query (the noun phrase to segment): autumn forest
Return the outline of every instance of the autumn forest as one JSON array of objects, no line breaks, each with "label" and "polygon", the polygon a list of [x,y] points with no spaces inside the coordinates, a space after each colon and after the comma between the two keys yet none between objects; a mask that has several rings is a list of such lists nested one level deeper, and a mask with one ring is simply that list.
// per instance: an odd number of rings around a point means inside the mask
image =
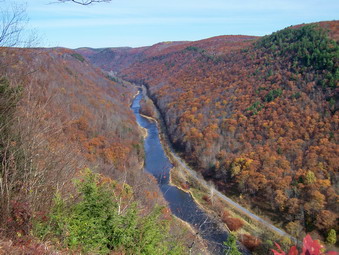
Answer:
[{"label": "autumn forest", "polygon": [[[336,187],[338,180],[338,52],[338,39],[339,23],[335,21],[286,28],[263,38],[244,36],[222,36],[195,42],[175,42],[161,43],[148,48],[130,49],[106,49],[99,52],[93,52],[89,49],[78,50],[88,56],[94,64],[104,69],[117,71],[119,76],[134,83],[146,85],[150,96],[160,111],[172,143],[190,165],[227,194],[242,199],[253,208],[257,208],[281,222],[286,230],[293,235],[298,235],[302,229],[306,232],[317,232],[326,238],[329,231],[337,228],[338,198]],[[125,56],[127,51],[129,59],[120,62],[118,57]],[[108,57],[117,61],[108,62]]]},{"label": "autumn forest", "polygon": [[[0,250],[0,254],[197,254],[206,248],[206,244],[172,214],[153,176],[143,171],[145,130],[138,126],[130,106],[135,95],[143,86],[146,99],[141,102],[141,114],[157,118],[175,151],[199,176],[225,195],[288,233],[291,239],[284,244],[280,239],[264,240],[258,235],[252,243],[238,239],[251,254],[273,254],[274,242],[280,243],[285,250],[295,244],[301,249],[303,239],[308,233],[331,250],[337,250],[338,217],[339,117],[339,21],[329,21],[288,27],[263,37],[240,35],[225,35],[197,41],[162,42],[149,47],[133,48],[81,48],[74,50],[63,48],[24,48],[0,47]],[[237,224],[236,231],[243,226],[242,219],[234,220],[223,210],[220,221],[226,223],[228,229]],[[230,237],[227,246],[237,245],[232,238],[242,234],[242,230]],[[184,190],[195,185],[187,180],[182,186]],[[211,199],[205,194],[203,198],[208,205]]]}]

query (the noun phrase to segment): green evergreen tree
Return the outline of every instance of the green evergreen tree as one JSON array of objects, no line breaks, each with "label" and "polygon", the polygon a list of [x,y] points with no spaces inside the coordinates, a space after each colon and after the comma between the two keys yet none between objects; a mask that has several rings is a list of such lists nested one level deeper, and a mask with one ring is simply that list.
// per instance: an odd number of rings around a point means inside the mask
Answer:
[{"label": "green evergreen tree", "polygon": [[243,254],[238,250],[238,248],[235,235],[231,233],[230,233],[226,242],[224,242],[224,245],[228,247],[225,252],[226,255],[239,255]]},{"label": "green evergreen tree", "polygon": [[148,215],[141,217],[139,214],[137,204],[133,200],[133,192],[131,187],[126,184],[121,184],[94,173],[87,169],[82,179],[76,181],[76,186],[79,193],[79,196],[75,203],[68,202],[57,195],[54,201],[54,205],[51,211],[48,222],[37,222],[35,225],[35,233],[42,238],[47,237],[51,238],[56,238],[67,246],[72,249],[80,250],[85,253],[96,254],[108,254],[112,251],[121,251],[125,254],[143,254],[147,255],[164,254],[177,255],[185,253],[183,246],[173,240],[169,233],[169,222],[161,218],[161,213],[162,207],[157,207]]}]

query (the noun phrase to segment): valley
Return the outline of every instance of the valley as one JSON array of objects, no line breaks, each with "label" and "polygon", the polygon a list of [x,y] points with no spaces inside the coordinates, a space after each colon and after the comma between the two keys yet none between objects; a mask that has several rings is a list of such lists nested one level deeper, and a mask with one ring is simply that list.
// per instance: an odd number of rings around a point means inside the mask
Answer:
[{"label": "valley", "polygon": [[[173,42],[160,43],[149,47],[124,49],[124,53],[129,52],[128,61],[120,65],[118,49],[107,49],[94,53],[89,51],[85,53],[89,60],[105,70],[114,72],[119,77],[147,87],[150,96],[162,115],[171,142],[176,151],[199,173],[207,180],[212,181],[217,189],[259,214],[268,216],[276,224],[295,236],[302,236],[307,232],[318,232],[326,239],[327,232],[336,227],[337,204],[336,186],[338,175],[338,133],[338,64],[337,60],[338,48],[338,21],[332,21],[315,24],[290,27],[263,38],[244,36],[221,36],[195,42]],[[106,61],[113,53],[117,61]],[[100,63],[101,58],[105,64]],[[78,50],[81,54],[83,49]]]},{"label": "valley", "polygon": [[286,251],[296,244],[300,250],[307,234],[323,243],[327,250],[338,250],[336,238],[338,233],[339,123],[339,21],[329,21],[292,26],[263,37],[240,35],[219,36],[197,41],[164,42],[140,48],[79,48],[75,50],[63,48],[0,48],[0,174],[0,254],[109,254],[229,254],[271,254],[277,243]]},{"label": "valley", "polygon": [[[179,218],[190,224],[197,238],[203,238],[207,243],[208,253],[213,254],[224,254],[227,249],[228,248],[222,244],[227,238],[227,232],[222,228],[218,222],[203,211],[195,203],[192,197],[188,194],[169,183],[170,180],[171,170],[173,166],[169,160],[163,148],[163,142],[160,141],[158,126],[154,119],[146,118],[139,114],[140,106],[140,101],[143,96],[142,92],[135,97],[131,107],[135,114],[138,124],[147,130],[147,136],[145,139],[145,170],[153,175],[157,181],[164,197],[168,203],[172,213]],[[194,245],[197,240],[193,239],[189,249],[195,248]],[[242,254],[247,254],[245,250]]]}]

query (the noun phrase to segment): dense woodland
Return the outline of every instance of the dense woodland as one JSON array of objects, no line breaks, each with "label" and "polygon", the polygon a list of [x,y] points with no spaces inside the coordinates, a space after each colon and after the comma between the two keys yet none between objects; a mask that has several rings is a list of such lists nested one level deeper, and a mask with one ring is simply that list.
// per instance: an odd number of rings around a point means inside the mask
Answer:
[{"label": "dense woodland", "polygon": [[[81,253],[107,254],[113,251],[123,254],[134,254],[138,251],[148,254],[161,254],[160,249],[167,254],[186,254],[181,242],[187,238],[188,242],[192,242],[188,233],[184,234],[173,220],[160,193],[155,179],[143,171],[143,138],[129,105],[138,89],[127,82],[118,82],[109,75],[94,67],[79,54],[69,49],[34,49],[0,48],[0,182],[0,253],[11,254],[50,254],[55,250],[59,250],[60,254]],[[167,233],[176,233],[175,239]],[[118,229],[130,229],[123,233]]]},{"label": "dense woodland", "polygon": [[[250,36],[221,36],[195,42],[163,42],[150,47],[97,49],[83,48],[74,51],[66,49],[34,49],[0,48],[0,246],[3,251],[14,254],[30,253],[49,254],[57,250],[61,254],[75,253],[118,254],[185,254],[193,239],[173,220],[157,187],[156,180],[142,171],[143,157],[143,138],[129,107],[130,101],[137,91],[128,81],[146,85],[150,96],[160,110],[171,141],[184,158],[205,178],[214,182],[217,188],[241,202],[269,216],[294,236],[301,237],[307,231],[334,245],[338,231],[338,177],[339,155],[338,137],[339,21],[290,27],[261,38]],[[151,101],[141,101],[143,114],[155,116]],[[107,72],[93,67],[90,61]],[[236,241],[230,237],[229,243],[234,245]],[[200,250],[199,244],[192,249]]]},{"label": "dense woodland", "polygon": [[[222,36],[195,42],[163,43],[147,48],[138,49],[136,55],[129,49],[131,55],[129,64],[116,62],[101,64],[99,60],[94,61],[96,65],[111,71],[119,71],[121,77],[130,81],[146,85],[152,98],[158,107],[164,119],[171,141],[190,164],[206,178],[214,181],[219,189],[245,203],[258,208],[277,222],[283,222],[283,227],[293,235],[298,236],[304,232],[318,232],[325,238],[334,231],[338,231],[338,193],[337,189],[339,160],[338,131],[338,120],[339,38],[339,21],[332,21],[315,24],[290,27],[261,38],[245,36]],[[101,54],[101,58],[112,53],[112,48],[95,54]],[[88,54],[89,59],[95,59],[94,55]]]}]

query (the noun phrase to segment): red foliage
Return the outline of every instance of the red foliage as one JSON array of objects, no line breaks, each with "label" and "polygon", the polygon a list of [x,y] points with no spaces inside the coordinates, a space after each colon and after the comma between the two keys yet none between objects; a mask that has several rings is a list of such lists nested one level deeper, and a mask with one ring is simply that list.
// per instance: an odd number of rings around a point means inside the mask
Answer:
[{"label": "red foliage", "polygon": [[[279,252],[273,249],[272,250],[274,255],[285,255],[287,254],[284,252],[283,252],[279,244],[275,243],[275,244],[277,247],[279,251]],[[297,246],[293,246],[292,248],[291,246],[289,253],[286,255],[293,255],[298,255],[298,251],[296,247]]]},{"label": "red foliage", "polygon": [[[333,251],[323,253],[322,250],[324,247],[320,244],[318,240],[313,240],[311,236],[310,235],[306,235],[303,241],[303,245],[301,254],[299,255],[336,255],[337,253]],[[278,251],[272,249],[273,254],[276,255],[298,255],[298,251],[296,247],[297,246],[292,246],[287,254],[283,251],[279,245],[280,244],[275,243],[278,249]]]}]

